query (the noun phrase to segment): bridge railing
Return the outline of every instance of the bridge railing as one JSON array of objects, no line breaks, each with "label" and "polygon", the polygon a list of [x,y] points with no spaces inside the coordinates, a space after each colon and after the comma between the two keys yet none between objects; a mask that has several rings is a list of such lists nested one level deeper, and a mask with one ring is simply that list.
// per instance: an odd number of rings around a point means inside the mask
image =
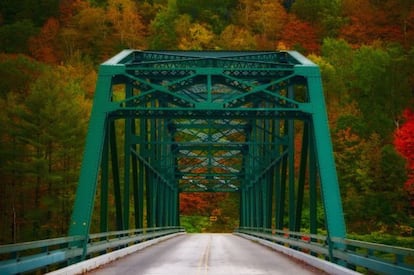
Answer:
[{"label": "bridge railing", "polygon": [[15,244],[0,245],[0,274],[16,274],[24,272],[37,270],[48,271],[60,268],[79,261],[86,258],[90,258],[145,241],[184,231],[183,227],[160,227],[156,228],[150,228],[120,231],[116,231],[93,234],[91,234],[86,238],[83,236],[74,236],[27,242]]},{"label": "bridge railing", "polygon": [[334,250],[334,257],[342,260],[354,267],[363,267],[369,270],[385,274],[414,274],[414,249],[403,248],[380,244],[347,239],[332,238],[331,240],[334,246],[342,248]]},{"label": "bridge railing", "polygon": [[298,250],[305,253],[336,263],[343,265],[351,269],[359,271],[369,270],[381,274],[414,274],[414,249],[405,248],[366,242],[348,239],[330,238],[320,235],[307,234],[282,230],[255,228],[248,228],[245,227],[236,229],[236,232],[262,239]]}]

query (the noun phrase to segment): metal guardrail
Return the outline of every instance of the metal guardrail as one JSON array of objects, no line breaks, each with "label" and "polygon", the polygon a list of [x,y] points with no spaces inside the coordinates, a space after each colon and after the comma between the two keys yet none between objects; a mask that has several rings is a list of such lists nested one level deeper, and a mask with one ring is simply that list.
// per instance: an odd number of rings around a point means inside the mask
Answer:
[{"label": "metal guardrail", "polygon": [[157,228],[150,228],[120,231],[116,231],[93,234],[90,234],[86,241],[84,236],[74,236],[43,240],[14,244],[4,245],[0,245],[0,274],[16,274],[35,270],[48,271],[52,269],[57,269],[80,261],[86,258],[90,258],[132,245],[171,234],[186,231],[181,227],[161,227]]},{"label": "metal guardrail", "polygon": [[336,247],[340,247],[343,249],[334,249],[334,257],[340,259],[353,266],[358,267],[363,267],[369,270],[384,274],[414,274],[414,249],[405,248],[379,244],[347,239],[332,238],[332,242]]},{"label": "metal guardrail", "polygon": [[329,261],[340,264],[354,270],[363,269],[381,274],[388,274],[397,275],[414,274],[414,249],[405,248],[366,242],[348,239],[332,238],[330,239],[325,236],[300,233],[281,230],[256,228],[237,228],[237,232],[263,239],[304,252]]}]

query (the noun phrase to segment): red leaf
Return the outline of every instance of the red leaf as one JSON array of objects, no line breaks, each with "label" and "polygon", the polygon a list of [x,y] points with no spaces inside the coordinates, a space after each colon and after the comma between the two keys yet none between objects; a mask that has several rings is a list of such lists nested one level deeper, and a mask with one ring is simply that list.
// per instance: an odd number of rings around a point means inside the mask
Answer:
[{"label": "red leaf", "polygon": [[397,151],[407,160],[408,178],[405,184],[405,187],[409,193],[414,195],[414,113],[412,110],[406,109],[403,114],[403,118],[405,121],[400,128],[397,129],[395,133],[394,144]]}]

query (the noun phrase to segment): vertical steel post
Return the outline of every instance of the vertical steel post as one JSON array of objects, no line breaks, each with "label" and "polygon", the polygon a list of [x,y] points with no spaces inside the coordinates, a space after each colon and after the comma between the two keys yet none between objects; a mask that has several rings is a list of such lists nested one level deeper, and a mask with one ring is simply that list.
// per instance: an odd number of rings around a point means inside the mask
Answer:
[{"label": "vertical steel post", "polygon": [[[143,216],[141,204],[142,204],[141,199],[141,191],[140,186],[142,186],[142,182],[140,180],[140,174],[142,170],[136,156],[132,156],[132,177],[133,193],[133,197],[135,220],[135,228],[143,228]],[[131,132],[135,139],[137,138],[136,127],[136,121],[134,118],[131,124]],[[137,150],[137,146],[135,143],[130,146],[136,152],[140,152]]]},{"label": "vertical steel post", "polygon": [[314,137],[313,130],[312,122],[309,122],[309,161],[309,199],[310,231],[311,234],[317,234],[317,204],[318,200],[317,193],[317,165],[315,153]]},{"label": "vertical steel post", "polygon": [[322,86],[320,72],[318,67],[315,66],[310,68],[306,68],[306,74],[308,82],[308,88],[310,97],[312,101],[313,113],[312,115],[315,141],[317,162],[319,166],[319,170],[325,213],[327,229],[331,237],[335,237],[344,238],[346,234],[345,225],[339,187],[335,164],[333,156],[333,150],[330,135]]},{"label": "vertical steel post", "polygon": [[79,181],[76,193],[76,196],[68,234],[71,236],[78,235],[82,235],[86,238],[89,232],[91,221],[99,170],[104,143],[107,124],[107,119],[108,103],[110,100],[112,85],[111,75],[105,73],[102,66],[97,83],[97,87],[88,130]]},{"label": "vertical steel post", "polygon": [[109,160],[109,145],[108,141],[109,137],[107,130],[104,139],[104,144],[102,153],[101,170],[101,187],[100,194],[101,198],[100,209],[100,232],[108,232],[108,200],[109,190],[108,186],[109,170],[108,164]]},{"label": "vertical steel post", "polygon": [[119,173],[118,153],[116,135],[115,121],[110,119],[109,124],[109,143],[111,151],[111,161],[112,167],[113,183],[116,214],[116,226],[117,230],[122,230],[124,221],[123,222],[122,207],[121,189]]},{"label": "vertical steel post", "polygon": [[[272,222],[273,200],[273,174],[274,168],[269,168],[265,175],[265,181],[267,186],[266,191],[267,201],[267,205],[265,206],[267,210],[265,228],[272,228]],[[266,163],[270,163],[272,160],[272,156],[274,151],[273,147],[271,143],[271,136],[272,126],[269,120],[267,118],[264,122],[265,128],[264,126],[265,131],[264,138],[263,143],[264,141],[264,154],[266,157]]]},{"label": "vertical steel post", "polygon": [[[289,188],[288,186],[289,194],[289,218],[288,216],[289,224],[289,230],[294,232],[295,228],[295,214],[296,196],[295,191],[296,187],[295,176],[295,125],[293,119],[289,119],[287,122],[288,149],[289,150],[288,165],[288,178]],[[294,98],[294,90],[292,86],[289,86],[287,91],[288,95],[288,98]]]},{"label": "vertical steel post", "polygon": [[[282,195],[282,191],[281,170],[281,166],[282,161],[280,161],[275,165],[274,172],[274,182],[275,216],[275,228],[279,230],[283,228],[283,210],[281,201],[284,199]],[[280,138],[280,122],[277,118],[274,123],[273,132],[272,144],[275,144],[274,153],[275,158],[279,158],[283,149],[281,145],[278,141]]]},{"label": "vertical steel post", "polygon": [[295,225],[295,231],[299,232],[301,228],[302,215],[305,186],[306,172],[308,156],[308,150],[309,136],[308,131],[309,125],[305,120],[303,128],[301,154],[298,183],[296,211],[295,220],[296,218]]},{"label": "vertical steel post", "polygon": [[[144,227],[144,211],[148,211],[148,207],[144,208],[144,201],[145,199],[148,206],[147,193],[148,191],[146,187],[147,183],[147,169],[144,164],[140,159],[138,169],[139,173],[138,184],[138,203],[140,218],[142,221],[142,227]],[[141,156],[145,159],[147,150],[147,120],[141,117],[139,121],[140,123],[140,137],[139,152]],[[148,214],[146,215],[147,219],[145,221],[147,225]]]},{"label": "vertical steel post", "polygon": [[[132,147],[132,128],[133,118],[129,117],[125,118],[124,133],[125,140],[124,141],[124,186],[123,217],[123,229],[126,230],[130,227],[129,223],[130,223],[129,219],[130,215],[130,183],[131,161],[132,155],[131,151]],[[128,98],[132,97],[133,91],[131,84],[125,84],[125,97]],[[127,104],[128,107],[131,104]]]},{"label": "vertical steel post", "polygon": [[[145,165],[144,167],[145,173],[144,171],[145,177],[145,184],[146,206],[146,213],[147,227],[154,227],[153,216],[154,215],[153,210],[152,204],[153,200],[152,201],[153,185],[153,178],[152,173],[147,165]],[[145,148],[143,148],[144,153],[143,154],[147,163],[151,163],[150,150],[151,149],[150,145],[151,137],[150,130],[152,122],[150,119],[145,119],[145,124],[144,122],[145,128],[145,138],[144,145],[145,143]]]},{"label": "vertical steel post", "polygon": [[[286,192],[287,173],[288,167],[288,154],[284,154],[282,157],[281,164],[280,181],[280,185],[278,182],[277,199],[278,197],[276,204],[277,202],[276,228],[280,230],[284,228],[285,224],[284,219],[285,221],[285,214]],[[282,145],[284,146],[281,146],[283,154],[287,149],[288,151],[288,147],[287,145]],[[284,129],[288,128],[288,124],[285,120],[284,123]],[[283,137],[285,140],[288,136],[285,130],[285,132]]]}]

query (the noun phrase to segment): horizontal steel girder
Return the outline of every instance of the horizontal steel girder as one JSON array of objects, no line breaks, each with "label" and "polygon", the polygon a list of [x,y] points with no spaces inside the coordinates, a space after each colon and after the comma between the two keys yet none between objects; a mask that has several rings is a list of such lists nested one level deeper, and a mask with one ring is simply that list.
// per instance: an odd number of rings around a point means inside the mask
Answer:
[{"label": "horizontal steel girder", "polygon": [[201,119],[207,117],[213,119],[269,119],[274,118],[293,119],[297,119],[301,120],[309,118],[310,114],[305,112],[304,110],[294,109],[289,110],[280,108],[276,109],[260,108],[254,108],[248,109],[244,108],[240,108],[236,110],[221,109],[221,108],[205,110],[181,108],[149,108],[143,107],[141,108],[125,108],[109,112],[109,116],[114,119],[127,117],[136,118],[171,118],[169,119],[177,118],[181,119],[183,118],[192,119],[196,118]]}]

